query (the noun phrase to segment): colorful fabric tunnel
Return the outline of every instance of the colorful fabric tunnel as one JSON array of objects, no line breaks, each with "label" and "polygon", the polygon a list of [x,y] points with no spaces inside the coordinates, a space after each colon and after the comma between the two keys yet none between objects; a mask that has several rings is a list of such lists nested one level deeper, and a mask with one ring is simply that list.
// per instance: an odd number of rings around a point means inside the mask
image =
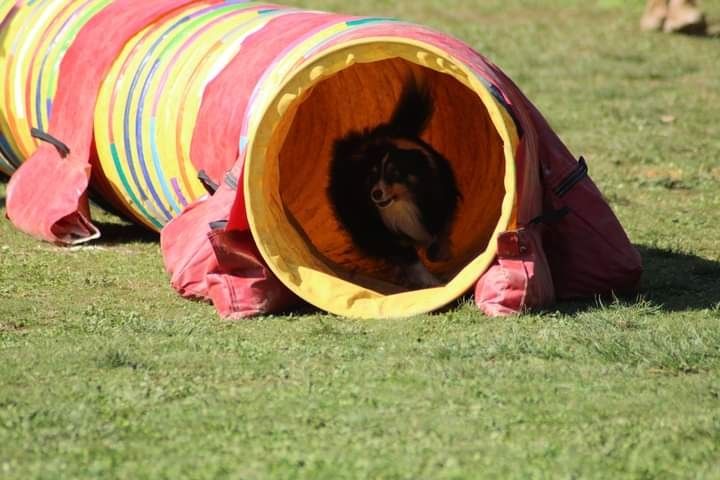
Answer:
[{"label": "colorful fabric tunnel", "polygon": [[[82,243],[100,235],[89,217],[87,189],[124,215],[160,233],[164,257],[173,285],[184,295],[211,299],[223,315],[233,317],[276,311],[303,300],[327,311],[354,317],[398,317],[436,310],[473,291],[478,305],[488,314],[508,314],[561,299],[634,290],[641,272],[640,259],[621,226],[586,173],[585,162],[578,163],[519,89],[494,65],[464,43],[424,27],[385,18],[361,18],[240,1],[49,0],[45,2],[0,1],[0,170],[13,175],[8,186],[7,214],[18,228],[44,240],[67,244]],[[407,77],[422,79],[437,105],[423,139],[449,160],[463,196],[451,234],[454,254],[450,260],[426,265],[446,283],[436,288],[408,291],[388,280],[391,266],[360,252],[335,217],[326,193],[333,142],[352,130],[361,130],[388,121]]]}]

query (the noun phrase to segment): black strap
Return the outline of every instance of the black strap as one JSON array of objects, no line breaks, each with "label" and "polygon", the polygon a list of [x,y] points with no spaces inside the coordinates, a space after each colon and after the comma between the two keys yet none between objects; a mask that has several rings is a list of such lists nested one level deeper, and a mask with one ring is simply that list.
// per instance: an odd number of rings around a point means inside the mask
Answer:
[{"label": "black strap", "polygon": [[[215,183],[203,169],[198,172],[198,178],[202,183],[207,192],[212,195],[218,190],[219,184]],[[238,181],[236,177],[229,172],[224,176],[224,183],[232,189],[237,190],[238,185]]]},{"label": "black strap", "polygon": [[228,223],[228,220],[217,220],[219,221],[214,221],[209,223],[209,227],[213,230],[223,230],[227,227]]},{"label": "black strap", "polygon": [[561,197],[568,193],[580,180],[587,176],[588,168],[585,159],[581,156],[578,161],[578,164],[573,172],[570,173],[553,191],[557,196]]},{"label": "black strap", "polygon": [[212,180],[204,170],[199,170],[197,177],[201,182],[208,193],[212,195],[216,192],[219,187],[219,185]]},{"label": "black strap", "polygon": [[70,154],[70,149],[62,142],[48,133],[44,132],[37,128],[31,128],[31,136],[45,142],[49,143],[55,147],[61,157],[61,158],[65,158]]},{"label": "black strap", "polygon": [[504,108],[508,113],[512,119],[515,125],[517,133],[519,138],[523,138],[524,134],[522,127],[515,114],[515,113],[511,107],[507,102],[498,87],[491,83],[488,83],[488,89],[493,96]]},{"label": "black strap", "polygon": [[533,225],[542,223],[547,224],[556,222],[560,220],[572,211],[567,207],[562,207],[562,208],[544,213],[528,222],[529,225]]}]

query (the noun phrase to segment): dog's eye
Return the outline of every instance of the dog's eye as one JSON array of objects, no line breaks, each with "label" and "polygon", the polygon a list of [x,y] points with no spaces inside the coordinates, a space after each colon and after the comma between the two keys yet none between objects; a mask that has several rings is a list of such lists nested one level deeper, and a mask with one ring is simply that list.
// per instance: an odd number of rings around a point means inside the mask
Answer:
[{"label": "dog's eye", "polygon": [[392,167],[386,170],[386,177],[391,181],[395,181],[399,179],[400,175],[399,171],[396,168]]}]

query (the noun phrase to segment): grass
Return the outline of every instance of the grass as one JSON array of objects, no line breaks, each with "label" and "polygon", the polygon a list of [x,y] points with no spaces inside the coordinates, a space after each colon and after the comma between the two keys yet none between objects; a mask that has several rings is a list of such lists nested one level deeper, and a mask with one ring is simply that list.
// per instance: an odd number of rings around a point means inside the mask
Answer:
[{"label": "grass", "polygon": [[[391,2],[384,0],[305,0],[285,3],[354,13],[396,16],[424,23],[461,37],[499,64],[538,106],[574,152],[587,158],[592,174],[644,256],[646,272],[638,299],[567,304],[509,319],[488,319],[464,302],[445,313],[395,321],[352,321],[312,312],[232,323],[219,320],[210,306],[180,299],[169,287],[155,237],[96,209],[105,239],[89,248],[63,249],[28,239],[0,221],[0,478],[435,478],[720,478],[720,123],[720,39],[641,34],[636,29],[643,2],[560,0],[457,0],[452,7],[430,0]],[[705,1],[709,18],[720,19],[720,5]],[[0,183],[0,207],[6,187]]]}]

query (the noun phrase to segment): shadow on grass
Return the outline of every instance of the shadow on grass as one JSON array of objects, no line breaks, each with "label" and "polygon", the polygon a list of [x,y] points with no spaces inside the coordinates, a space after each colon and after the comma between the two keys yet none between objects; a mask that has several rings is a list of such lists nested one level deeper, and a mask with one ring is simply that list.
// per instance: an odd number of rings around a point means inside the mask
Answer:
[{"label": "shadow on grass", "polygon": [[655,304],[661,306],[664,311],[686,311],[699,310],[716,307],[720,302],[720,262],[709,260],[690,254],[647,246],[637,246],[644,260],[644,272],[641,291],[644,296]]},{"label": "shadow on grass", "polygon": [[115,223],[98,221],[94,221],[95,226],[101,231],[101,237],[93,242],[94,245],[101,245],[108,246],[132,243],[159,243],[159,235],[155,232],[153,232],[140,225],[129,223]]},{"label": "shadow on grass", "polygon": [[[3,189],[3,191],[1,195],[0,196],[0,209],[4,209],[6,205],[6,198],[5,189]],[[9,177],[4,174],[4,173],[0,172],[0,184],[5,184],[9,181]]]},{"label": "shadow on grass", "polygon": [[[686,253],[643,245],[636,245],[643,259],[644,272],[639,294],[665,312],[684,312],[716,308],[720,303],[720,262],[710,260]],[[559,302],[552,310],[567,314],[577,314],[597,307],[598,303],[597,298],[592,300]],[[636,298],[626,298],[631,302]]]}]

